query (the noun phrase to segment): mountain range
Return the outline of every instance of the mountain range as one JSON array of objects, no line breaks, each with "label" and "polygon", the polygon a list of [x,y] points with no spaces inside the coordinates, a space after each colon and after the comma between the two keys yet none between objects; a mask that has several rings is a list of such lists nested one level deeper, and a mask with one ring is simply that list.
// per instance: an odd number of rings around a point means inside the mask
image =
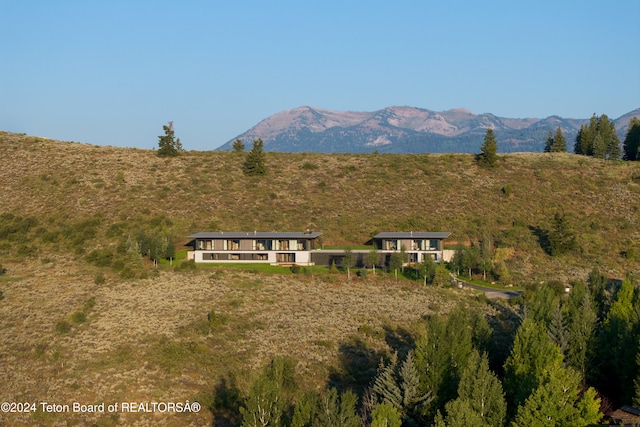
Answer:
[{"label": "mountain range", "polygon": [[[590,119],[577,119],[552,116],[543,119],[527,118],[504,118],[489,113],[477,114],[465,109],[454,109],[440,112],[408,106],[394,106],[371,112],[341,112],[307,106],[279,112],[265,119],[250,129],[219,147],[218,150],[231,150],[234,140],[241,139],[249,149],[252,141],[262,138],[265,151],[292,152],[335,152],[364,153],[376,151],[382,153],[441,153],[445,152],[478,153],[486,131],[489,127],[495,131],[499,152],[542,152],[549,131],[554,132],[559,125],[567,140],[568,148],[571,152],[576,135],[581,125]],[[621,142],[625,136],[627,127],[632,117],[640,117],[640,107],[614,120]]]}]

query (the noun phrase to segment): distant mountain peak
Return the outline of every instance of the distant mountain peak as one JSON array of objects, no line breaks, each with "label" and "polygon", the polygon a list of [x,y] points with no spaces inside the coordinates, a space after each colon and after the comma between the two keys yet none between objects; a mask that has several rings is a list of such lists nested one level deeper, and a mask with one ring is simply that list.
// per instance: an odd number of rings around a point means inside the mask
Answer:
[{"label": "distant mountain peak", "polygon": [[[523,119],[499,117],[491,113],[476,114],[467,109],[459,108],[439,112],[410,106],[391,106],[372,112],[336,111],[305,105],[277,113],[268,117],[249,130],[221,146],[218,150],[231,150],[233,141],[240,138],[247,144],[258,138],[263,140],[267,151],[302,152],[370,152],[374,151],[402,153],[441,152],[478,153],[486,129],[493,129],[498,140],[498,147],[500,152],[529,151],[542,151],[547,133],[561,127],[568,142],[573,140],[581,124],[586,123],[589,119],[567,119],[554,115],[543,119],[527,118]],[[640,117],[640,108],[624,115],[615,122],[619,133],[623,132],[633,116]]]}]

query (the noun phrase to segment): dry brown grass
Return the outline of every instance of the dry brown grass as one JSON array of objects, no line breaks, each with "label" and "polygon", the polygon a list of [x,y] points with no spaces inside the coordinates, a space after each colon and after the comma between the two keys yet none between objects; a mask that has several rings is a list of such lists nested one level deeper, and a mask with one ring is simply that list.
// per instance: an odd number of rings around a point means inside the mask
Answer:
[{"label": "dry brown grass", "polygon": [[[366,283],[359,280],[327,282],[316,277],[267,275],[241,271],[205,270],[184,274],[164,272],[152,279],[124,282],[109,278],[102,286],[94,285],[91,271],[79,268],[70,260],[58,256],[47,265],[34,261],[11,265],[9,273],[13,279],[2,282],[5,296],[0,305],[1,335],[0,391],[2,401],[71,402],[90,403],[132,401],[193,401],[210,393],[220,375],[235,372],[246,384],[252,373],[276,355],[289,355],[297,361],[297,372],[305,377],[306,387],[324,386],[330,372],[339,370],[340,345],[356,335],[373,348],[388,349],[382,329],[400,326],[409,330],[426,315],[446,311],[465,296],[454,292],[419,287],[409,283],[401,285],[372,278]],[[126,424],[143,425],[211,425],[213,415],[204,408],[199,414],[162,416],[147,414],[79,414],[39,415],[0,414],[0,419],[11,425],[29,425],[35,422],[51,425],[63,422],[106,425]],[[56,330],[56,324],[77,310],[85,310],[87,321],[76,324],[70,321],[70,332],[62,333]],[[202,330],[212,309],[226,321],[211,330]],[[364,326],[375,333],[364,334],[358,331]]]}]

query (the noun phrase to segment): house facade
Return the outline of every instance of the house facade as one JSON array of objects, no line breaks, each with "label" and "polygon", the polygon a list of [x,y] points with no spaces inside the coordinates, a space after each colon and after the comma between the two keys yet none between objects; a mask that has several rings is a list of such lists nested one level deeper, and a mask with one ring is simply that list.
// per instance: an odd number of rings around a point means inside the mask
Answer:
[{"label": "house facade", "polygon": [[[345,250],[334,249],[330,250],[316,249],[316,239],[323,233],[317,232],[255,232],[202,232],[189,236],[193,250],[188,252],[188,259],[192,259],[197,263],[268,263],[274,265],[330,265],[334,262],[340,266]],[[447,261],[447,255],[442,241],[450,236],[450,232],[381,232],[372,238],[372,242],[379,255],[379,265],[388,265],[391,253],[405,251],[408,263],[420,263],[428,256],[437,262]],[[359,266],[367,264],[367,255],[370,250],[353,250]]]},{"label": "house facade", "polygon": [[443,241],[452,234],[449,232],[380,232],[372,238],[374,245],[379,252],[389,255],[394,252],[400,252],[403,248],[407,255],[408,263],[418,263],[424,261],[425,257],[431,257],[434,261],[439,262],[443,261],[444,257],[444,246]]},{"label": "house facade", "polygon": [[201,232],[190,236],[194,250],[188,254],[188,258],[193,260],[197,263],[268,263],[273,265],[282,264],[312,265],[311,254],[315,247],[315,240],[323,233],[315,232]]}]

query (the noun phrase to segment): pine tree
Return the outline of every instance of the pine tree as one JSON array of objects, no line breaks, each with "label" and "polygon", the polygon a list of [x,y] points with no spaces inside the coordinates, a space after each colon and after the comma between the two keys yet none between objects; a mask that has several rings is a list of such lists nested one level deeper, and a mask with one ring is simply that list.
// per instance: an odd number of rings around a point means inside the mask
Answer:
[{"label": "pine tree", "polygon": [[631,402],[634,392],[635,366],[632,362],[640,350],[640,342],[638,338],[640,334],[640,296],[636,291],[632,277],[627,277],[622,283],[610,308],[603,323],[600,341],[598,347],[601,351],[600,359],[602,363],[602,382],[614,401],[624,404]]},{"label": "pine tree", "polygon": [[596,424],[603,416],[599,411],[600,401],[592,387],[581,393],[581,379],[579,374],[570,368],[563,368],[560,361],[556,361],[545,369],[544,376],[541,383],[518,409],[517,414],[512,424],[513,427],[544,426],[556,426],[560,427],[569,426],[579,427]]},{"label": "pine tree", "polygon": [[342,427],[360,427],[361,423],[356,411],[357,397],[352,391],[347,391],[340,394],[335,388],[331,388],[320,397],[318,409],[315,417],[312,423],[313,427],[323,427],[327,426]]},{"label": "pine tree", "polygon": [[462,373],[458,390],[458,397],[446,404],[446,417],[443,421],[446,426],[483,426],[490,427],[504,425],[506,414],[506,403],[502,386],[499,379],[489,368],[487,354],[480,355],[476,349],[471,354],[466,368]]},{"label": "pine tree", "polygon": [[160,156],[178,156],[182,150],[182,146],[179,138],[175,139],[173,127],[173,122],[169,122],[169,126],[163,126],[163,129],[166,135],[159,136],[158,149],[157,154]]},{"label": "pine tree", "polygon": [[566,139],[563,134],[562,130],[560,126],[558,126],[556,130],[555,134],[553,138],[553,143],[550,150],[552,152],[566,152],[567,150]]},{"label": "pine tree", "polygon": [[244,152],[245,150],[245,144],[240,139],[236,139],[233,143],[233,151],[236,152]]},{"label": "pine tree", "polygon": [[258,139],[253,142],[253,147],[247,154],[243,167],[243,171],[245,175],[250,176],[261,176],[266,175],[267,171],[265,163],[265,155],[263,150],[264,146],[262,139]]},{"label": "pine tree", "polygon": [[401,427],[402,423],[400,414],[394,406],[388,403],[381,403],[376,405],[371,414],[372,418],[371,427]]},{"label": "pine tree", "polygon": [[565,213],[556,212],[553,219],[552,228],[549,232],[548,235],[549,244],[548,251],[551,256],[557,256],[574,251],[578,249],[578,244],[576,239],[576,235],[573,231]]},{"label": "pine tree", "polygon": [[592,359],[596,328],[597,317],[591,295],[586,285],[582,281],[574,283],[565,306],[566,308],[566,313],[568,336],[568,345],[565,353],[567,365],[572,367],[578,371],[583,378],[591,377],[588,371]]},{"label": "pine tree", "polygon": [[574,146],[574,153],[584,155],[605,159],[614,160],[620,158],[620,142],[615,127],[615,123],[609,120],[605,113],[599,117],[594,114],[591,118],[588,125],[582,125],[576,137],[576,142]]},{"label": "pine tree", "polygon": [[633,117],[629,123],[627,133],[624,140],[623,145],[624,156],[623,157],[624,160],[633,161],[640,161],[640,121],[637,117]]},{"label": "pine tree", "polygon": [[544,152],[545,152],[547,153],[552,152],[552,148],[554,145],[554,139],[553,135],[551,131],[548,131],[548,133],[547,137],[545,141]]},{"label": "pine tree", "polygon": [[544,326],[527,316],[517,330],[511,353],[503,366],[505,371],[503,385],[512,410],[522,404],[529,396],[535,390],[544,382],[546,370],[557,363],[562,363],[562,355],[558,346],[551,342]]},{"label": "pine tree", "polygon": [[420,378],[413,357],[413,353],[409,352],[399,368],[398,363],[397,354],[395,354],[389,364],[381,363],[378,369],[378,373],[372,387],[373,391],[381,402],[391,405],[400,413],[402,418],[410,423],[414,423],[418,421],[420,410],[431,402],[432,398],[429,392],[423,392],[420,388]]},{"label": "pine tree", "polygon": [[497,144],[496,139],[494,133],[492,129],[487,129],[484,139],[483,145],[481,147],[481,152],[478,156],[478,165],[485,167],[495,167],[497,164]]}]

